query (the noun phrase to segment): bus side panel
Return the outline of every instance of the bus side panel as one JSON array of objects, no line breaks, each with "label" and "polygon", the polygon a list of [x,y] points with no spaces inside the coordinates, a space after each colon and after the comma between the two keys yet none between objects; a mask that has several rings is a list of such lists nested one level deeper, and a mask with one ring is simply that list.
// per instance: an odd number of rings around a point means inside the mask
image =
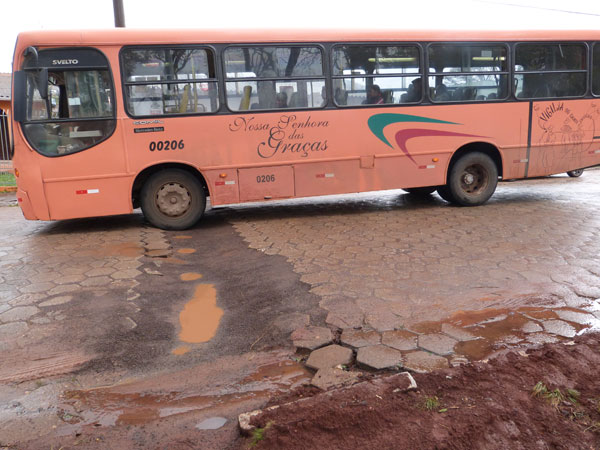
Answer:
[{"label": "bus side panel", "polygon": [[239,202],[239,187],[237,179],[237,171],[234,169],[226,169],[222,170],[212,170],[202,171],[209,188],[211,205],[219,205],[237,203]]},{"label": "bus side panel", "polygon": [[273,166],[269,167],[244,169],[239,170],[240,199],[242,202],[247,201],[258,201],[267,199],[286,198],[294,197],[294,169],[290,166]]},{"label": "bus side panel", "polygon": [[295,174],[295,190],[298,197],[325,195],[358,192],[360,191],[360,164],[359,159],[345,161],[298,164],[294,166]]},{"label": "bus side panel", "polygon": [[45,190],[47,198],[51,199],[49,203],[50,215],[51,220],[65,219],[81,217],[89,217],[132,213],[130,195],[126,195],[129,191],[132,181],[130,177],[113,178],[94,179],[71,181],[61,181],[45,183]]},{"label": "bus side panel", "polygon": [[[376,186],[371,190],[390,189],[401,187],[407,188],[429,186],[435,186],[445,184],[446,170],[451,153],[440,153],[429,156],[419,156],[414,158],[414,161],[406,157],[400,156],[388,158],[377,158],[375,161],[375,167],[378,178]],[[434,162],[434,157],[439,160]]]},{"label": "bus side panel", "polygon": [[553,101],[535,102],[533,108],[529,170],[528,176],[539,176],[559,173],[600,164],[600,109],[595,106],[596,100],[555,100]]}]

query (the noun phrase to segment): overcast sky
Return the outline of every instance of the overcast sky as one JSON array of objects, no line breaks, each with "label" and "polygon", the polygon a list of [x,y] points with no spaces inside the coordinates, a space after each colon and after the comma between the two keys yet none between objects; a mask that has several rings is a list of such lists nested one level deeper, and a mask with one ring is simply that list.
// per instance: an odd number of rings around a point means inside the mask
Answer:
[{"label": "overcast sky", "polygon": [[[447,29],[600,29],[600,0],[449,0],[405,1],[395,0],[347,1],[305,0],[300,1],[250,0],[204,1],[195,0],[123,0],[127,28],[134,28],[373,28],[404,29],[408,28]],[[86,29],[109,28],[114,27],[113,0],[4,0],[2,4],[3,39],[0,43],[0,72],[10,72],[15,40],[20,31],[46,29]]]}]

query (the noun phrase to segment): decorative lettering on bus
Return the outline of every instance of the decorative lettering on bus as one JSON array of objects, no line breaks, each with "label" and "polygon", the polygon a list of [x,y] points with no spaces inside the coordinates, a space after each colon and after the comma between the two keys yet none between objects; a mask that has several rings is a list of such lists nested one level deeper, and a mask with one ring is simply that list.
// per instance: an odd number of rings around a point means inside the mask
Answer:
[{"label": "decorative lettering on bus", "polygon": [[181,150],[185,147],[183,139],[178,141],[176,140],[152,141],[149,144],[149,149],[151,152],[156,151]]},{"label": "decorative lettering on bus", "polygon": [[266,134],[265,139],[257,144],[257,154],[261,157],[266,159],[271,158],[278,154],[296,154],[301,157],[305,158],[314,153],[327,151],[328,147],[328,140],[310,135],[313,130],[318,130],[329,127],[329,121],[313,120],[310,115],[305,119],[301,119],[294,115],[281,115],[276,123],[259,121],[254,117],[237,117],[229,126],[230,132],[260,132]]}]

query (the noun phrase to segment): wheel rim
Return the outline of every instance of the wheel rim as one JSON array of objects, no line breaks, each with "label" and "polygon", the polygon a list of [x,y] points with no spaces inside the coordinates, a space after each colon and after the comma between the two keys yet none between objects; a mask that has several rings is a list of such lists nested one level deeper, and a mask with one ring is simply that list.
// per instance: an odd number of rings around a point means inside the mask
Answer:
[{"label": "wheel rim", "polygon": [[192,200],[189,190],[183,185],[179,183],[174,183],[173,182],[163,184],[157,192],[155,202],[158,210],[163,214],[170,217],[178,217],[184,215],[190,208]]},{"label": "wheel rim", "polygon": [[489,182],[489,174],[482,165],[477,164],[466,167],[460,177],[460,184],[462,191],[466,193],[466,194],[475,195],[486,189]]}]

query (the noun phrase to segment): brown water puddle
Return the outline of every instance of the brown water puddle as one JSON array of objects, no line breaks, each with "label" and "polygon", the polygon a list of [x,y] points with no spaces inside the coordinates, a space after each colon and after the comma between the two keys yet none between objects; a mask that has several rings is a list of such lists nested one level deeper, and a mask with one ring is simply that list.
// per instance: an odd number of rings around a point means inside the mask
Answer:
[{"label": "brown water puddle", "polygon": [[192,248],[184,248],[177,250],[178,253],[185,254],[191,254],[196,252],[196,250]]},{"label": "brown water puddle", "polygon": [[143,247],[139,243],[131,242],[122,242],[124,243],[102,245],[92,250],[82,250],[79,254],[83,256],[95,256],[97,257],[112,256],[135,257],[143,255],[145,251]]},{"label": "brown water puddle", "polygon": [[296,385],[301,382],[312,378],[312,373],[304,366],[290,360],[287,360],[276,363],[260,366],[256,372],[248,376],[242,380],[243,384],[268,382],[279,386]]},{"label": "brown water puddle", "polygon": [[[311,374],[305,367],[294,361],[288,360],[258,367],[256,371],[234,385],[223,389],[221,393],[209,395],[188,395],[178,392],[154,393],[127,393],[115,392],[108,388],[89,390],[69,391],[65,392],[65,409],[70,410],[68,423],[80,427],[86,425],[106,426],[123,425],[140,425],[162,418],[194,411],[200,411],[221,406],[231,406],[251,400],[268,398],[275,393],[292,389],[306,383],[311,378]],[[115,389],[127,389],[123,385]]]},{"label": "brown water puddle", "polygon": [[183,260],[179,258],[171,257],[167,257],[162,260],[162,261],[166,263],[174,264],[179,265],[184,265],[189,264],[188,261]]},{"label": "brown water puddle", "polygon": [[217,306],[216,297],[216,290],[213,284],[198,284],[195,290],[194,296],[185,306],[179,316],[181,331],[179,335],[180,340],[187,343],[201,343],[209,341],[215,335],[224,311]]},{"label": "brown water puddle", "polygon": [[180,275],[180,279],[183,281],[195,281],[203,277],[202,276],[202,275],[198,273],[194,273],[192,272],[190,273],[184,273]]},{"label": "brown water puddle", "polygon": [[[516,348],[529,346],[533,344],[566,339],[566,337],[554,333],[579,333],[583,330],[592,327],[599,328],[600,320],[593,318],[589,312],[581,309],[565,307],[554,308],[534,307],[522,307],[517,309],[499,308],[492,308],[474,311],[458,311],[446,319],[435,322],[431,321],[414,324],[409,328],[414,332],[426,334],[444,333],[444,325],[450,325],[463,330],[471,335],[472,339],[459,341],[454,348],[456,354],[461,355],[472,361],[481,360],[504,348]],[[552,323],[551,332],[545,329],[544,322]],[[447,334],[452,335],[450,330]]]},{"label": "brown water puddle", "polygon": [[171,352],[171,353],[179,356],[188,353],[191,349],[191,347],[187,346],[180,346],[176,348]]}]

